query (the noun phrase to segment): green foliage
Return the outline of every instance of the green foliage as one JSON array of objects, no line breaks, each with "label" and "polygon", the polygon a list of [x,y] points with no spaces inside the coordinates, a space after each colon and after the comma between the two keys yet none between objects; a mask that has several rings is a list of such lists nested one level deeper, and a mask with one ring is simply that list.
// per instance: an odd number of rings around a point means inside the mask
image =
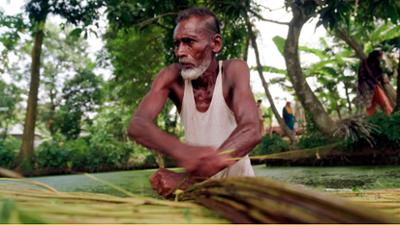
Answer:
[{"label": "green foliage", "polygon": [[345,149],[352,150],[356,150],[362,148],[376,148],[383,149],[387,148],[392,149],[398,149],[400,146],[400,136],[399,132],[400,126],[400,112],[393,113],[391,116],[387,116],[380,112],[374,115],[367,118],[364,121],[374,128],[370,130],[370,137],[366,138],[362,136],[360,138],[352,139],[350,138],[346,139],[343,145]]},{"label": "green foliage", "polygon": [[284,48],[286,40],[287,39],[282,38],[284,37],[278,36],[274,36],[273,39],[272,39],[275,45],[278,49],[281,54],[284,55]]},{"label": "green foliage", "polygon": [[40,169],[52,169],[66,171],[70,170],[75,171],[100,171],[106,169],[123,169],[128,168],[131,154],[134,152],[134,145],[129,142],[120,142],[114,139],[104,131],[97,131],[90,137],[85,137],[72,140],[67,140],[61,135],[57,135],[52,139],[41,144],[37,149],[35,153],[35,157],[36,167]]},{"label": "green foliage", "polygon": [[133,151],[132,144],[119,142],[112,138],[112,136],[103,131],[98,130],[89,138],[90,146],[86,156],[88,160],[88,164],[90,170],[93,171],[100,169],[104,167],[119,168],[126,168],[130,155]]},{"label": "green foliage", "polygon": [[74,109],[72,106],[68,105],[63,105],[57,113],[55,120],[54,126],[55,126],[54,130],[59,130],[59,132],[69,139],[74,139],[78,137],[81,131],[81,118],[83,113],[78,109]]},{"label": "green foliage", "polygon": [[156,159],[154,154],[150,154],[146,156],[144,160],[144,165],[151,167],[156,167],[158,166],[157,163]]},{"label": "green foliage", "polygon": [[[88,43],[80,37],[71,37],[67,35],[71,27],[64,27],[63,31],[57,26],[52,23],[46,23],[46,38],[44,40],[42,48],[42,60],[41,87],[47,98],[43,98],[46,102],[39,106],[38,120],[44,123],[52,135],[61,130],[62,133],[68,133],[69,138],[80,132],[68,127],[79,128],[80,119],[83,115],[81,111],[77,111],[71,112],[70,108],[74,108],[70,99],[68,102],[62,97],[64,85],[68,85],[68,89],[72,85],[70,75],[76,76],[70,70],[78,71],[76,74],[85,73],[93,68],[93,64],[87,54],[87,50]],[[82,85],[77,86],[82,88]]]},{"label": "green foliage", "polygon": [[268,154],[281,152],[285,151],[289,149],[289,143],[286,141],[280,136],[276,134],[271,134],[273,135],[265,135],[262,140],[262,141],[251,153],[251,155],[263,155]]},{"label": "green foliage", "polygon": [[114,99],[118,99],[124,103],[133,107],[135,107],[150,88],[151,83],[154,77],[164,65],[165,57],[162,40],[162,30],[159,28],[154,28],[143,31],[136,31],[135,29],[121,30],[115,33],[106,35],[106,47],[110,55],[109,57],[114,68],[113,78],[110,83],[109,92],[110,90],[109,98]]},{"label": "green foliage", "polygon": [[101,89],[102,79],[98,76],[93,73],[89,67],[87,69],[76,72],[78,73],[73,78],[67,81],[63,89],[63,98],[65,99],[66,105],[71,105],[75,110],[79,109],[84,112],[89,112],[95,109],[96,106],[101,103],[102,99],[102,94]]},{"label": "green foliage", "polygon": [[301,149],[313,148],[314,147],[323,146],[334,142],[332,139],[327,137],[320,132],[312,132],[314,133],[309,133],[305,135],[302,135],[297,144],[297,146]]},{"label": "green foliage", "polygon": [[335,142],[333,139],[328,137],[321,133],[312,119],[312,118],[311,114],[306,112],[305,114],[306,118],[306,127],[302,128],[304,132],[300,138],[297,144],[298,147],[302,149],[313,148],[313,147],[322,146]]},{"label": "green foliage", "polygon": [[89,165],[88,153],[90,149],[88,138],[79,138],[75,139],[66,141],[64,145],[64,149],[69,152],[69,158],[67,163],[68,167],[75,171],[84,171]]},{"label": "green foliage", "polygon": [[[62,134],[69,139],[74,139],[78,137],[81,131],[81,123],[87,113],[93,112],[102,101],[102,93],[101,89],[102,79],[94,74],[91,70],[86,69],[77,73],[73,78],[67,81],[63,89],[63,97],[64,101],[56,117],[55,125]],[[85,121],[90,121],[87,117]]]},{"label": "green foliage", "polygon": [[5,15],[0,9],[0,27],[2,27],[2,31],[0,37],[0,49],[3,49],[0,53],[0,61],[2,62],[0,66],[0,73],[3,73],[9,66],[9,57],[8,53],[14,50],[18,44],[20,40],[21,32],[23,32],[27,27],[23,19],[23,16],[20,14],[13,16]]},{"label": "green foliage", "polygon": [[58,140],[53,140],[42,143],[39,147],[38,147],[35,153],[35,157],[36,159],[35,161],[40,168],[53,169],[64,169],[68,167],[68,163],[70,158],[70,152],[65,147],[63,142]]},{"label": "green foliage", "polygon": [[11,168],[16,159],[20,146],[21,142],[18,140],[12,137],[8,137],[5,139],[0,139],[0,167],[9,168]]},{"label": "green foliage", "polygon": [[8,84],[1,80],[0,81],[0,127],[3,128],[7,128],[10,123],[14,120],[16,116],[16,112],[15,112],[17,104],[20,102],[21,98],[20,93],[21,95],[21,90],[16,86],[13,84]]},{"label": "green foliage", "polygon": [[125,105],[121,105],[113,104],[115,105],[110,105],[106,107],[102,107],[101,111],[97,111],[97,114],[93,121],[92,129],[95,130],[104,130],[115,139],[122,142],[127,140],[127,136],[126,131],[132,116],[132,111],[129,107],[125,107]]},{"label": "green foliage", "polygon": [[45,21],[48,15],[51,14],[58,15],[66,19],[68,23],[85,28],[93,23],[99,19],[99,15],[98,11],[100,7],[104,4],[102,0],[88,0],[84,1],[68,0],[59,1],[39,0],[29,0],[26,5],[25,9],[28,14],[32,26],[34,26],[41,22]]},{"label": "green foliage", "polygon": [[367,1],[360,2],[357,4],[351,1],[335,0],[337,1],[330,1],[322,5],[318,8],[317,12],[319,13],[320,18],[319,24],[323,24],[323,25],[331,30],[344,25],[347,27],[352,24],[357,23],[364,27],[366,31],[367,29],[372,27],[371,22],[378,19],[382,19],[387,21],[391,20],[390,21],[395,24],[399,22],[400,18],[400,7],[396,0]]},{"label": "green foliage", "polygon": [[[354,76],[357,70],[357,66],[353,66],[354,64],[358,65],[358,61],[354,60],[353,53],[346,48],[339,47],[332,49],[327,43],[326,39],[321,38],[321,41],[323,49],[306,47],[307,46],[299,46],[299,50],[304,54],[311,54],[319,58],[317,62],[307,65],[303,63],[302,67],[304,68],[303,72],[306,77],[311,77],[316,78],[317,83],[317,87],[314,92],[325,106],[329,114],[336,113],[341,117],[341,112],[345,110],[351,113],[352,108],[351,103],[349,100],[349,95],[356,93],[356,87],[355,83],[357,76]],[[285,91],[294,92],[291,84],[287,85],[284,83],[288,80],[286,70],[267,66],[263,66],[264,71],[272,73],[286,75],[271,80],[271,83],[278,83]],[[284,48],[286,40],[282,37],[276,35],[273,40],[278,50],[283,55]],[[339,94],[338,85],[343,83],[345,90],[345,96],[344,97]],[[350,76],[345,73],[350,71],[354,73]]]},{"label": "green foliage", "polygon": [[348,1],[335,0],[337,1],[329,1],[321,5],[316,12],[319,17],[319,21],[318,25],[322,25],[330,31],[335,32],[339,30],[344,31],[350,36],[346,39],[350,39],[360,42],[356,44],[364,45],[364,51],[368,52],[377,47],[381,47],[382,42],[399,37],[399,30],[398,25],[400,22],[400,6],[396,0],[366,1],[356,3]]}]

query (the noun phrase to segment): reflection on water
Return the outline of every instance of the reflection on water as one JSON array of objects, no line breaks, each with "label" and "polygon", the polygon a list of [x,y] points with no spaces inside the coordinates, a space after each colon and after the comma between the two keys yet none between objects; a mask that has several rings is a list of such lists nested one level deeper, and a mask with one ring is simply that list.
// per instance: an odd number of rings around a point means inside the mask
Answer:
[{"label": "reflection on water", "polygon": [[[324,190],[339,189],[351,189],[355,190],[366,189],[400,188],[400,167],[392,166],[376,166],[334,167],[267,167],[264,165],[258,165],[254,167],[257,176],[262,176],[272,178],[281,181],[304,185]],[[60,176],[35,177],[31,179],[45,183],[55,188],[60,191],[96,192],[124,196],[124,194],[108,185],[99,182],[84,175],[64,175]],[[137,170],[135,171],[127,171],[100,173],[93,174],[95,177],[123,188],[132,193],[143,196],[158,197],[152,190],[148,181],[148,177],[156,170]]]},{"label": "reflection on water", "polygon": [[287,182],[304,185],[324,190],[325,189],[351,189],[355,190],[364,189],[400,188],[400,167],[396,166],[357,166],[335,167],[271,167],[255,166],[256,176],[264,176]]}]

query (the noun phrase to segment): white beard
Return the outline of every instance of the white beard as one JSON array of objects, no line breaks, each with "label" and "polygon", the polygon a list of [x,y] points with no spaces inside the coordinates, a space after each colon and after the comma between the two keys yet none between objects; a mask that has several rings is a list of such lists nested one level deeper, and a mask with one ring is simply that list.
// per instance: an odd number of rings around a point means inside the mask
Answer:
[{"label": "white beard", "polygon": [[207,69],[209,66],[211,62],[211,59],[205,59],[198,67],[187,69],[182,69],[181,71],[181,75],[185,80],[189,80],[189,81],[198,79]]}]

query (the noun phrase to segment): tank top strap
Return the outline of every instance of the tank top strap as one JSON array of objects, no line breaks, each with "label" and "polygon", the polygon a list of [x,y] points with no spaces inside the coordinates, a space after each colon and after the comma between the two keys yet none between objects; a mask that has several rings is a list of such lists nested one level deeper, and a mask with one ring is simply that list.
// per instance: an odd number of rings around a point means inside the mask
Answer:
[{"label": "tank top strap", "polygon": [[216,102],[220,102],[222,96],[222,100],[223,98],[223,90],[222,79],[223,81],[222,74],[222,68],[223,62],[221,59],[219,62],[219,70],[215,85],[214,90],[213,97],[220,99]]}]

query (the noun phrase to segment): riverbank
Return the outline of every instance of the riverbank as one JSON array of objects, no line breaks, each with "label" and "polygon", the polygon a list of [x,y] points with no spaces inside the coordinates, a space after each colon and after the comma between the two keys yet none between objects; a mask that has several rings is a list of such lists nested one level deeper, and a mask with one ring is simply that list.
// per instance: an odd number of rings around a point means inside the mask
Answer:
[{"label": "riverbank", "polygon": [[368,148],[357,149],[357,151],[343,150],[336,145],[330,145],[311,149],[299,150],[295,150],[271,154],[268,155],[255,157],[252,161],[253,164],[257,164],[264,163],[268,166],[351,166],[374,165],[400,165],[400,149],[392,149],[386,148],[384,149]]}]

